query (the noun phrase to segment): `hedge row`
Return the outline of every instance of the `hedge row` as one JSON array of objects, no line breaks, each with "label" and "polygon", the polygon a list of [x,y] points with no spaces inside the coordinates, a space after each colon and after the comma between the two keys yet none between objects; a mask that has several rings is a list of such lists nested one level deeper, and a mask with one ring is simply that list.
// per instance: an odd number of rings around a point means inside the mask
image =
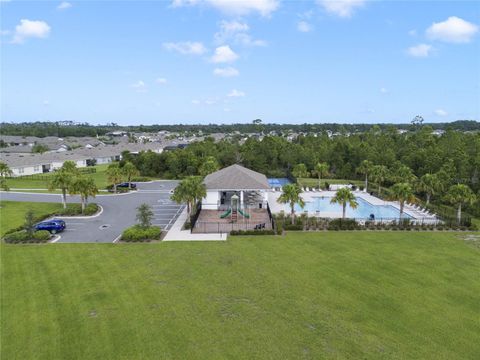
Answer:
[{"label": "hedge row", "polygon": [[161,228],[157,226],[152,226],[144,228],[137,224],[124,230],[122,234],[121,240],[128,242],[147,242],[152,240],[156,240],[160,239],[161,235]]},{"label": "hedge row", "polygon": [[33,237],[30,236],[25,230],[21,230],[5,235],[4,240],[7,243],[45,243],[50,239],[51,235],[48,231],[44,230],[40,230],[33,233]]},{"label": "hedge row", "polygon": [[235,230],[237,231],[232,231],[231,230],[230,235],[234,236],[247,235],[275,235],[275,234],[274,230]]}]

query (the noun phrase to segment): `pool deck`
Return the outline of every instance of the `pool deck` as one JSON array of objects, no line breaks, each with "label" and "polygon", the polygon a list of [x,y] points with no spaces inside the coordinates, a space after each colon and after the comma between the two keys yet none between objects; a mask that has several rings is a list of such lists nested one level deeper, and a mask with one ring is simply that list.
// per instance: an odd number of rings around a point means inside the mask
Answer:
[{"label": "pool deck", "polygon": [[[373,205],[392,206],[399,210],[400,206],[399,201],[386,201],[371,195],[369,193],[361,191],[354,191],[355,196],[364,200]],[[413,219],[418,220],[424,220],[435,221],[437,220],[435,216],[415,208],[409,204],[405,204],[404,209],[404,213],[408,215]],[[282,211],[289,213],[290,210],[288,204],[280,204],[276,201],[281,194],[281,191],[273,191],[269,193],[268,201],[272,213],[279,213]],[[335,196],[335,191],[304,191],[301,195],[305,202],[309,202],[314,201],[314,198],[319,197],[331,197]],[[322,212],[322,217],[337,218],[342,218],[342,212]],[[318,215],[315,213],[307,213],[311,216]]]}]

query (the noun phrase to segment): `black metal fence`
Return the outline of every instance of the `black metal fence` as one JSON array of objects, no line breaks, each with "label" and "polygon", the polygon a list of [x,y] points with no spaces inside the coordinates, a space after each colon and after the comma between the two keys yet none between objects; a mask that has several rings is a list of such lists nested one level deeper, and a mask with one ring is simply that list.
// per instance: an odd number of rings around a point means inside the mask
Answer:
[{"label": "black metal fence", "polygon": [[192,233],[230,233],[231,231],[235,231],[260,230],[272,230],[273,228],[270,222],[261,223],[248,220],[244,220],[244,221],[232,223],[222,222],[216,222],[196,221],[195,225],[191,230]]},{"label": "black metal fence", "polygon": [[201,202],[198,202],[195,207],[195,209],[192,209],[192,213],[190,217],[190,222],[191,234],[196,224],[201,211]]}]

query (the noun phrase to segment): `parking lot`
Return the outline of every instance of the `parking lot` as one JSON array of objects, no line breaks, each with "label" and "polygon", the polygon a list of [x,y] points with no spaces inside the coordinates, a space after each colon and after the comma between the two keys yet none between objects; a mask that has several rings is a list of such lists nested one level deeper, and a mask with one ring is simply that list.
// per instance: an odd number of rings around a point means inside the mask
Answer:
[{"label": "parking lot", "polygon": [[[117,240],[124,229],[137,223],[136,219],[137,207],[144,203],[150,205],[154,213],[152,224],[159,226],[165,230],[169,230],[182,211],[185,206],[174,203],[170,199],[171,193],[177,184],[177,181],[156,181],[148,183],[137,183],[138,190],[127,194],[111,195],[99,195],[90,202],[95,202],[102,207],[102,212],[96,216],[83,218],[56,217],[66,221],[66,230],[60,233],[57,242],[62,243],[83,243],[87,242],[110,243]],[[2,200],[45,202],[61,202],[61,195],[45,194],[25,194],[2,192]],[[78,197],[69,197],[68,201],[79,201]]]}]

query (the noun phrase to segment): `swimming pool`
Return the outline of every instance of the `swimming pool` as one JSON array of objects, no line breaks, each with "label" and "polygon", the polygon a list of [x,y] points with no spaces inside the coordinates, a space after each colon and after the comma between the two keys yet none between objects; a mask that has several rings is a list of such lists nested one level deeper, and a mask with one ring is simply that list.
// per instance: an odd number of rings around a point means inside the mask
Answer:
[{"label": "swimming pool", "polygon": [[281,187],[287,184],[291,183],[291,181],[287,178],[268,178],[268,180],[270,187],[275,188]]},{"label": "swimming pool", "polygon": [[[368,219],[372,213],[375,217],[375,219],[399,219],[399,210],[391,205],[374,205],[359,197],[357,197],[358,207],[355,209],[350,208],[347,204],[346,213],[346,217],[351,218]],[[334,204],[330,203],[332,197],[316,197],[310,202],[306,202],[303,210],[300,206],[296,205],[295,210],[300,213],[300,212],[307,211],[321,217],[322,215],[326,217],[331,217],[330,213],[342,214],[342,206],[339,204]],[[412,218],[407,214],[403,213],[402,218]]]}]

